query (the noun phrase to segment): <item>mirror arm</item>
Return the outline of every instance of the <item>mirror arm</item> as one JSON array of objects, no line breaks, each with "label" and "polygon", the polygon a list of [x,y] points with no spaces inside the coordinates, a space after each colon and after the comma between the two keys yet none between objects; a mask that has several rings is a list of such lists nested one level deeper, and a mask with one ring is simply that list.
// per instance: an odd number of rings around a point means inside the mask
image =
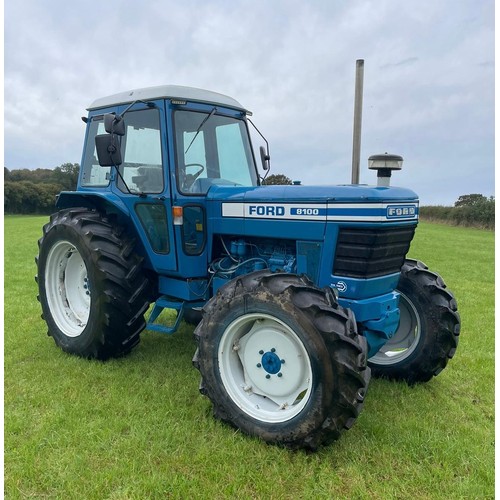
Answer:
[{"label": "mirror arm", "polygon": [[[157,105],[151,102],[147,102],[139,99],[134,101],[130,104],[127,107],[121,114],[111,113],[105,114],[105,128],[107,133],[116,134],[120,136],[125,135],[125,129],[123,123],[121,123],[123,121],[123,117],[135,104],[139,102],[145,104],[149,108],[157,108]],[[121,127],[117,127],[118,124],[121,124]],[[111,119],[112,116],[112,120],[109,122],[106,121]]]},{"label": "mirror arm", "polygon": [[[269,144],[267,140],[264,136],[252,121],[251,119],[247,117],[248,122],[250,122],[250,123],[257,132],[259,134],[266,144],[266,152],[265,159],[267,163],[267,170],[266,168],[264,164],[263,163],[263,168],[269,172],[270,168],[270,159]],[[265,179],[266,176],[267,178],[267,174],[266,175],[263,179]]]},{"label": "mirror arm", "polygon": [[147,196],[143,193],[134,193],[131,191],[130,190],[119,169],[116,165],[113,164],[113,168],[114,167],[117,174],[120,179],[125,187],[128,193],[132,195],[137,194],[142,197],[146,197]]}]

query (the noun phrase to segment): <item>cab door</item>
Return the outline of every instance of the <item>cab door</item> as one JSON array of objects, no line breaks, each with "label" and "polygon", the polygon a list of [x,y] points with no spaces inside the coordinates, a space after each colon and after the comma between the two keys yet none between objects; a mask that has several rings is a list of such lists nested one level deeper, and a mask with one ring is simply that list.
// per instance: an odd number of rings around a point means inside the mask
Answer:
[{"label": "cab door", "polygon": [[[222,186],[239,188],[258,185],[257,172],[249,139],[248,130],[242,112],[213,104],[188,102],[183,104],[171,104],[169,116],[171,136],[170,144],[171,158],[175,158],[175,168],[171,168],[174,204],[183,211],[182,226],[176,226],[177,253],[179,273],[185,277],[199,277],[206,276],[209,263],[213,257],[223,251],[221,239],[213,236],[213,223],[207,209],[207,193]],[[212,245],[218,247],[213,250]]]},{"label": "cab door", "polygon": [[[153,101],[154,107],[149,107],[142,103],[135,104],[124,116],[126,131],[121,143],[121,152],[123,161],[119,168],[120,175],[114,174],[113,189],[127,206],[129,210],[153,268],[159,273],[176,271],[177,267],[172,216],[172,205],[170,179],[167,173],[169,169],[168,151],[166,141],[167,133],[164,100]],[[125,106],[118,111],[123,113]]]}]

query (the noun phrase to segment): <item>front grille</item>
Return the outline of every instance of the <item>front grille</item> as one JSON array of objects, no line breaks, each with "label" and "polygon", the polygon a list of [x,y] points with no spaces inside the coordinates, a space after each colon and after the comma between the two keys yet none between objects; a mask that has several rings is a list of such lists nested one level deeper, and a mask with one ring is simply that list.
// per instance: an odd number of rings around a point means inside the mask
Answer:
[{"label": "front grille", "polygon": [[339,232],[333,270],[333,275],[366,279],[399,272],[403,264],[415,231],[416,226],[412,225],[408,227],[371,229],[355,228],[341,228]]}]

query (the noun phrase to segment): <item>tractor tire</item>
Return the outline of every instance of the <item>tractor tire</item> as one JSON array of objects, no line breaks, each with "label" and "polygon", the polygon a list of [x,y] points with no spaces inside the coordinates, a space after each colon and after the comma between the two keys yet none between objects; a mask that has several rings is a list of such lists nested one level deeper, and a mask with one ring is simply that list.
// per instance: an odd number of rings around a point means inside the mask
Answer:
[{"label": "tractor tire", "polygon": [[369,359],[373,375],[379,377],[405,381],[410,384],[427,381],[441,372],[455,353],[458,344],[460,329],[460,319],[455,298],[439,275],[429,270],[423,262],[407,259],[403,265],[397,290],[400,294],[400,324],[393,338],[388,341],[381,350]]},{"label": "tractor tire", "polygon": [[196,326],[199,324],[202,318],[202,313],[201,309],[195,308],[185,308],[183,318],[185,322],[191,325]]},{"label": "tractor tire", "polygon": [[114,219],[83,207],[61,211],[51,216],[50,222],[43,227],[43,235],[39,242],[39,255],[37,259],[39,296],[44,318],[48,326],[48,334],[63,351],[83,357],[103,360],[124,355],[139,343],[140,332],[145,328],[144,313],[148,308],[151,295],[150,284],[142,270],[142,258],[133,253],[134,239],[125,233],[123,229],[114,223]]},{"label": "tractor tire", "polygon": [[302,448],[313,450],[338,438],[343,430],[351,427],[361,411],[370,377],[370,370],[367,366],[367,346],[365,338],[357,334],[356,323],[352,312],[339,306],[331,289],[319,289],[306,277],[264,270],[236,278],[222,287],[203,309],[203,319],[194,332],[198,347],[192,364],[201,372],[200,392],[212,400],[214,416],[250,435],[258,437],[269,443],[278,444],[294,449]]}]

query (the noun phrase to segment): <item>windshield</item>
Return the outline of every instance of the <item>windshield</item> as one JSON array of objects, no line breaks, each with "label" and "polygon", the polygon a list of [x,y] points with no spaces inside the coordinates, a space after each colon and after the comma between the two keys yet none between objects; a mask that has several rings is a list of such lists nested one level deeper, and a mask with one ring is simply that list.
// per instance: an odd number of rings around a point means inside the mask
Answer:
[{"label": "windshield", "polygon": [[174,116],[177,164],[178,189],[185,194],[203,194],[207,192],[210,186],[215,184],[222,185],[257,186],[257,173],[251,149],[246,126],[244,121],[226,116],[217,115],[215,108],[209,113],[187,111],[176,111]]}]

